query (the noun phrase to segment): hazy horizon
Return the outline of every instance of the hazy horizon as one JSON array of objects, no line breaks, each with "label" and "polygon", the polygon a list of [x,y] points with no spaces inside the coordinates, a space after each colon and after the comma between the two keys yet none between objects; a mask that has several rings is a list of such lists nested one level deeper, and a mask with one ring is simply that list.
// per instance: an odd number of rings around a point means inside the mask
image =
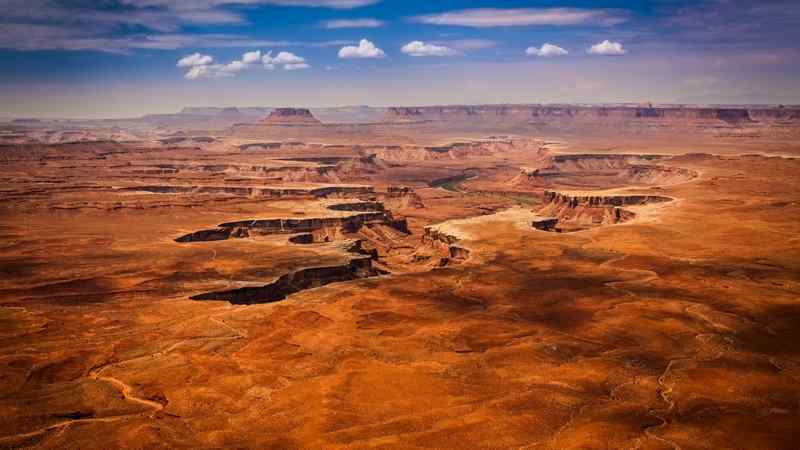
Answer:
[{"label": "hazy horizon", "polygon": [[33,116],[11,115],[0,113],[0,118],[7,120],[61,120],[78,121],[138,119],[150,115],[175,115],[183,113],[187,109],[265,109],[288,108],[303,108],[313,110],[356,108],[387,109],[393,107],[421,108],[432,107],[481,106],[507,105],[512,106],[556,106],[619,107],[652,106],[657,108],[666,107],[702,108],[706,107],[739,108],[766,108],[775,107],[800,108],[800,104],[766,103],[672,103],[642,102],[546,102],[516,103],[507,102],[503,103],[482,103],[460,104],[455,103],[421,104],[395,104],[379,105],[357,104],[346,104],[326,106],[312,105],[186,105],[174,111],[158,112],[149,112],[136,116],[101,116],[93,117],[75,116],[71,117],[63,116]]}]

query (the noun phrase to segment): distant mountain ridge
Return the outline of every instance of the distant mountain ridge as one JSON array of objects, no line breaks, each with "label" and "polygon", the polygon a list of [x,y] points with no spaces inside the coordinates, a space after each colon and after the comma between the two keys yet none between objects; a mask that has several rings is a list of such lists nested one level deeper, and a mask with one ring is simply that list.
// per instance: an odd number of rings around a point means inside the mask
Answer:
[{"label": "distant mountain ridge", "polygon": [[[308,108],[314,116],[323,122],[330,123],[359,123],[380,121],[388,108],[374,107],[363,105],[355,105],[353,106]],[[177,119],[188,116],[217,117],[230,117],[239,116],[242,122],[248,122],[254,119],[260,120],[270,115],[278,107],[184,107],[179,113],[163,115],[148,115],[143,118],[154,117],[163,119],[169,117]]]}]

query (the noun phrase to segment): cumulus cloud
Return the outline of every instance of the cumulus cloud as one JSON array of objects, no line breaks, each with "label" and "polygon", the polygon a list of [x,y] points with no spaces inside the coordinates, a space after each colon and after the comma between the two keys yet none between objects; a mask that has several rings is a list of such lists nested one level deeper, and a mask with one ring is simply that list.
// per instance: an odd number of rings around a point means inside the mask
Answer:
[{"label": "cumulus cloud", "polygon": [[238,61],[233,61],[225,65],[222,70],[231,73],[235,73],[240,72],[248,68],[250,66],[242,61],[236,60]]},{"label": "cumulus cloud", "polygon": [[531,47],[527,48],[526,54],[533,56],[547,57],[556,56],[560,56],[567,55],[569,52],[563,48],[549,43],[545,43],[541,48]]},{"label": "cumulus cloud", "polygon": [[209,65],[193,66],[183,77],[189,80],[193,80],[203,78],[212,78],[229,77],[234,75],[235,71],[229,70],[227,65],[212,64],[214,65]]},{"label": "cumulus cloud", "polygon": [[330,29],[359,28],[378,28],[387,24],[383,21],[371,18],[363,18],[361,19],[350,19],[330,20],[322,22],[321,25],[323,28]]},{"label": "cumulus cloud", "polygon": [[305,59],[294,54],[290,52],[281,51],[272,61],[275,64],[300,64],[305,62]]},{"label": "cumulus cloud", "polygon": [[185,57],[178,61],[178,67],[188,67],[189,71],[185,74],[185,78],[191,80],[207,78],[229,77],[252,68],[258,63],[262,63],[266,69],[274,69],[277,65],[287,70],[297,70],[306,69],[311,67],[304,58],[291,52],[281,51],[273,58],[271,50],[263,55],[260,50],[245,52],[241,59],[232,61],[226,64],[213,64],[213,57],[196,53]]},{"label": "cumulus cloud", "polygon": [[203,55],[199,53],[195,53],[184,57],[178,60],[177,67],[187,67],[202,66],[209,65],[213,63],[213,57],[207,55]]},{"label": "cumulus cloud", "polygon": [[412,56],[449,56],[458,54],[458,52],[448,47],[439,45],[427,44],[421,41],[412,41],[402,47],[401,51],[406,54]]},{"label": "cumulus cloud", "polygon": [[608,40],[604,40],[603,42],[593,45],[588,49],[588,54],[611,56],[619,56],[623,55],[627,53],[622,44],[618,42],[613,42]]},{"label": "cumulus cloud", "polygon": [[242,62],[246,64],[251,64],[260,62],[262,57],[261,52],[260,50],[256,51],[253,51],[244,53],[242,58]]},{"label": "cumulus cloud", "polygon": [[297,70],[306,69],[311,67],[303,57],[294,54],[290,52],[283,51],[278,53],[277,56],[272,57],[272,52],[270,51],[261,58],[265,69],[273,70],[277,66],[281,66],[286,70]]},{"label": "cumulus cloud", "polygon": [[587,24],[603,26],[614,26],[627,20],[626,14],[618,10],[602,9],[560,8],[520,8],[514,9],[478,8],[452,11],[443,13],[418,16],[411,19],[414,21],[427,24],[475,27],[498,27],[544,25],[576,25]]},{"label": "cumulus cloud", "polygon": [[378,48],[370,41],[366,39],[361,39],[358,46],[346,46],[341,48],[338,53],[338,57],[344,59],[371,58],[381,58],[385,57],[385,52],[379,48]]}]

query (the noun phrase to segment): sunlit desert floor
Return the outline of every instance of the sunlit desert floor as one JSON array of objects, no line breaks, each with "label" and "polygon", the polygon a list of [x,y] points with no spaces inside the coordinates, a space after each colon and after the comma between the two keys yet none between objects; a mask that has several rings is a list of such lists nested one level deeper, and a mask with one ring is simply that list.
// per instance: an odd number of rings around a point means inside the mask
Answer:
[{"label": "sunlit desert floor", "polygon": [[[114,143],[8,149],[0,166],[3,190],[0,209],[0,447],[77,448],[445,449],[692,448],[796,449],[800,422],[800,164],[797,142],[770,144],[771,155],[754,155],[758,142],[690,145],[663,136],[622,145],[611,137],[514,136],[512,144],[483,143],[436,158],[428,150],[381,147],[368,156],[362,147],[289,145],[240,150],[254,138],[223,136],[214,145],[130,147]],[[266,285],[305,268],[343,268],[356,257],[372,267],[329,280],[313,279],[280,300],[250,304],[189,297]],[[343,231],[339,222],[312,231],[271,233],[246,224],[239,228],[218,225],[260,219],[291,220],[353,218],[359,214],[329,207],[348,203],[373,213],[377,202],[388,211],[361,228]],[[562,233],[534,228],[530,223],[551,213],[561,218]],[[656,159],[562,158],[558,155],[661,155]],[[202,229],[222,233],[223,239],[175,242]],[[548,206],[545,190],[562,193],[563,203]],[[628,195],[621,212],[595,202],[611,202]],[[290,237],[307,232],[307,243],[289,242]],[[372,252],[352,253],[355,240]]]}]

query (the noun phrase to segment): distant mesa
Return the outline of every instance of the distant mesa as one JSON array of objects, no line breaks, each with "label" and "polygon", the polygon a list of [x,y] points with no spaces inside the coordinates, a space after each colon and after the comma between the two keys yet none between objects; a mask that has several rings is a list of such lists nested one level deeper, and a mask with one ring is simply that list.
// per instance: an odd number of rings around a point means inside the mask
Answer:
[{"label": "distant mesa", "polygon": [[242,114],[241,113],[238,108],[234,107],[225,107],[227,108],[222,108],[219,114],[220,115],[224,115],[228,116],[233,115],[237,116]]},{"label": "distant mesa", "polygon": [[263,123],[275,125],[308,125],[321,124],[321,122],[313,116],[309,109],[303,108],[276,108],[264,119]]},{"label": "distant mesa", "polygon": [[390,107],[387,111],[383,121],[390,122],[416,122],[422,120],[423,113],[419,108],[407,107]]},{"label": "distant mesa", "polygon": [[730,106],[714,106],[656,105],[642,104],[580,105],[562,104],[543,105],[539,104],[459,105],[406,107],[398,106],[387,108],[382,122],[391,123],[466,121],[473,122],[477,120],[526,123],[538,125],[549,124],[575,124],[617,126],[635,124],[639,126],[646,123],[667,127],[696,127],[710,129],[718,129],[720,125],[725,127],[749,125],[758,122],[771,124],[789,121],[795,122],[800,119],[800,110],[796,107],[785,108],[770,106],[738,105]]}]

